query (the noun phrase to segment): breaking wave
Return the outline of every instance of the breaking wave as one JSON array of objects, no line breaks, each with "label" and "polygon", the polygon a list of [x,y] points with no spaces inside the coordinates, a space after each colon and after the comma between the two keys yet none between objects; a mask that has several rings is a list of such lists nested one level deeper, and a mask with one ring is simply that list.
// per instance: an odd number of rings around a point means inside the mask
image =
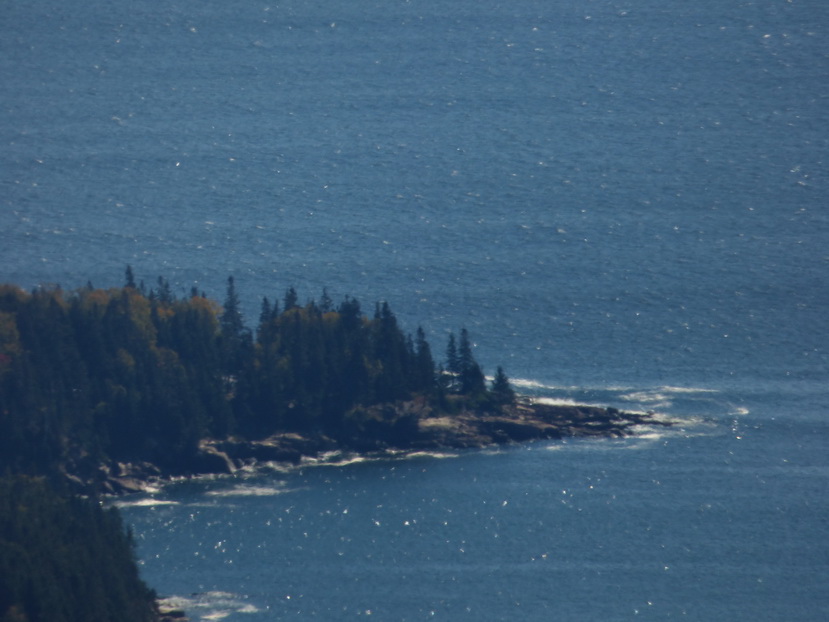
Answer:
[{"label": "breaking wave", "polygon": [[287,488],[285,482],[276,482],[271,486],[251,485],[245,484],[226,489],[218,490],[210,490],[205,494],[216,497],[231,497],[235,496],[254,497],[258,497],[275,496],[291,492],[297,489]]},{"label": "breaking wave", "polygon": [[121,508],[130,507],[152,507],[161,506],[180,505],[180,503],[176,501],[151,498],[143,498],[141,499],[136,499],[116,500],[111,503],[111,505]]},{"label": "breaking wave", "polygon": [[247,601],[247,597],[221,591],[211,591],[187,596],[171,596],[160,599],[159,603],[163,609],[184,610],[191,620],[221,620],[234,614],[243,613],[257,613],[261,611],[257,606]]}]

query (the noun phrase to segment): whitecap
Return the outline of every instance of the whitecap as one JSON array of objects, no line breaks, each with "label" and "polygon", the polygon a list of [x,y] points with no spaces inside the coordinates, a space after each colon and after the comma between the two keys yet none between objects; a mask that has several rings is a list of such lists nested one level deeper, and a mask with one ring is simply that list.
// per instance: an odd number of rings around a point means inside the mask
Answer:
[{"label": "whitecap", "polygon": [[536,380],[520,378],[513,378],[509,380],[513,386],[521,388],[530,389],[554,391],[573,391],[586,390],[582,387],[574,386],[555,385],[541,382]]},{"label": "whitecap", "polygon": [[623,400],[632,402],[649,403],[653,403],[657,402],[670,404],[668,396],[664,393],[653,390],[640,390],[618,396]]},{"label": "whitecap", "polygon": [[684,387],[665,385],[658,387],[658,390],[664,392],[681,394],[718,393],[719,390],[701,387]]}]

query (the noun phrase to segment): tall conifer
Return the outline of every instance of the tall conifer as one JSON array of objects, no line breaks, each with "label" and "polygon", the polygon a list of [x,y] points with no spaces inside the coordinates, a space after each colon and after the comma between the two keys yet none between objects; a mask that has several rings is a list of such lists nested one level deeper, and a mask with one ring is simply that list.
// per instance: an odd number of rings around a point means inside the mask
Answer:
[{"label": "tall conifer", "polygon": [[227,337],[240,337],[244,329],[243,318],[240,309],[239,299],[235,289],[235,285],[233,276],[228,276],[227,289],[225,301],[223,307],[223,313],[220,320],[220,324],[223,335]]},{"label": "tall conifer", "polygon": [[127,264],[125,272],[125,287],[132,288],[136,288],[133,271],[130,265]]},{"label": "tall conifer", "polygon": [[498,366],[496,374],[492,382],[491,390],[492,396],[496,403],[501,404],[507,404],[515,402],[515,393],[510,384],[509,380],[501,366]]}]

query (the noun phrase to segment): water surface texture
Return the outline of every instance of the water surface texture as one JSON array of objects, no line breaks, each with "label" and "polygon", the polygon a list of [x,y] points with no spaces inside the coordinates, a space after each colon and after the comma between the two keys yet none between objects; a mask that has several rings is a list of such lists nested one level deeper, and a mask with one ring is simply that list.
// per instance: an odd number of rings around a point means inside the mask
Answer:
[{"label": "water surface texture", "polygon": [[501,363],[520,389],[536,396],[664,412],[689,421],[667,437],[545,445],[455,457],[316,468],[255,481],[235,480],[175,487],[125,509],[138,534],[145,578],[161,593],[188,599],[194,618],[239,620],[376,618],[385,620],[450,619],[617,620],[638,618],[805,620],[829,617],[827,406],[829,311],[829,168],[829,4],[818,0],[591,0],[286,2],[6,0],[0,7],[0,280],[30,288],[56,282],[67,288],[121,285],[127,263],[149,287],[163,274],[180,296],[195,286],[220,300],[232,274],[252,325],[263,295],[278,299],[293,284],[302,298],[355,295],[369,312],[378,298],[388,300],[407,331],[422,325],[439,353],[449,330],[469,329],[486,372]]}]

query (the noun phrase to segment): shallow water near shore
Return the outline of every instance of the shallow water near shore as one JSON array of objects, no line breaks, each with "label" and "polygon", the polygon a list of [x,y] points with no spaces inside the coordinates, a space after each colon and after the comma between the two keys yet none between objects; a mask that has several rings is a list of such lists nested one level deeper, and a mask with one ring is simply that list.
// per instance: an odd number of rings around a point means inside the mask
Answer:
[{"label": "shallow water near shore", "polygon": [[143,572],[198,619],[261,620],[284,619],[354,619],[371,614],[375,619],[423,620],[435,617],[454,620],[629,619],[816,619],[829,611],[820,588],[829,557],[825,538],[829,469],[824,440],[829,430],[825,422],[796,422],[732,415],[694,417],[673,428],[656,427],[625,439],[576,439],[456,452],[440,457],[424,455],[301,468],[288,472],[230,477],[173,484],[157,494],[125,498],[122,509],[136,532]]}]

